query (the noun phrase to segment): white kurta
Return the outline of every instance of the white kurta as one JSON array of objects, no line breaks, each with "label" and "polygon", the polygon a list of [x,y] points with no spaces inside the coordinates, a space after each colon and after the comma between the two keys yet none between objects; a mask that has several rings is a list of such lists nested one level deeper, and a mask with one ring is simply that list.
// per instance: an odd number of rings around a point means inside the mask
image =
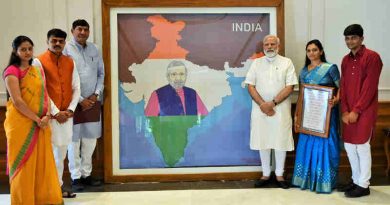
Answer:
[{"label": "white kurta", "polygon": [[[250,144],[250,148],[254,150],[271,149],[282,151],[290,151],[294,149],[294,144],[292,134],[291,101],[290,96],[274,108],[275,112],[275,116],[268,116],[262,112],[256,102],[252,101],[251,125]],[[254,60],[247,74],[245,83],[248,84],[254,85],[257,91],[265,101],[272,101],[283,88],[290,85],[294,85],[298,84],[295,69],[290,59],[278,55],[271,59],[264,57]]]}]

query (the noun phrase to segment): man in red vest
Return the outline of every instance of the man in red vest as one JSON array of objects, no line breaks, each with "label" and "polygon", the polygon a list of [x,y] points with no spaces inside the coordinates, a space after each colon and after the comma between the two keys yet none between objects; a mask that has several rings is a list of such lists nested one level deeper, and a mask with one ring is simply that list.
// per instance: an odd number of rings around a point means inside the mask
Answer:
[{"label": "man in red vest", "polygon": [[[42,64],[46,77],[46,84],[49,96],[51,99],[51,112],[52,118],[51,122],[52,134],[52,142],[54,155],[60,183],[61,187],[63,185],[62,176],[64,167],[63,163],[67,153],[67,149],[72,140],[73,118],[73,113],[77,105],[80,95],[80,82],[78,73],[73,60],[69,57],[61,55],[65,45],[65,41],[67,34],[63,31],[59,29],[52,29],[47,34],[47,38],[48,50],[39,56],[37,62]],[[63,197],[74,197],[75,195],[70,192],[63,192]]]}]

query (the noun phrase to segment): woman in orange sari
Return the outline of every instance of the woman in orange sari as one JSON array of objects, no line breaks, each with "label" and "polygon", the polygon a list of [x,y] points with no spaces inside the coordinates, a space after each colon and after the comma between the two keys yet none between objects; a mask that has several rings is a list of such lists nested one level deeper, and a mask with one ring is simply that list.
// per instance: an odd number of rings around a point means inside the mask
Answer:
[{"label": "woman in orange sari", "polygon": [[14,204],[32,205],[37,204],[63,204],[61,189],[59,183],[51,145],[51,131],[48,125],[50,118],[49,99],[46,88],[45,76],[41,67],[32,66],[33,48],[33,43],[30,38],[23,36],[19,36],[14,39],[12,45],[13,49],[8,67],[4,71],[3,76],[9,96],[7,104],[6,118],[4,124],[7,140],[7,172],[9,176],[10,183],[11,203]]}]

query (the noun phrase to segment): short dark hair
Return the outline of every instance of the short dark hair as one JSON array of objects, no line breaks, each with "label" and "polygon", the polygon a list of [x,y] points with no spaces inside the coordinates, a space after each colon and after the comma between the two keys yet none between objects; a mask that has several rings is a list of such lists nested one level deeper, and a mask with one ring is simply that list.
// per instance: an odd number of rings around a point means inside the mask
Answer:
[{"label": "short dark hair", "polygon": [[358,24],[353,24],[349,25],[349,26],[345,28],[344,32],[344,36],[357,35],[357,36],[362,37],[364,32],[362,26]]},{"label": "short dark hair", "polygon": [[67,35],[66,32],[60,29],[56,28],[49,30],[47,34],[47,39],[48,39],[53,36],[53,37],[57,37],[66,39]]},{"label": "short dark hair", "polygon": [[79,19],[75,20],[72,24],[72,29],[74,29],[78,26],[84,26],[89,28],[90,27],[87,21],[83,19]]}]

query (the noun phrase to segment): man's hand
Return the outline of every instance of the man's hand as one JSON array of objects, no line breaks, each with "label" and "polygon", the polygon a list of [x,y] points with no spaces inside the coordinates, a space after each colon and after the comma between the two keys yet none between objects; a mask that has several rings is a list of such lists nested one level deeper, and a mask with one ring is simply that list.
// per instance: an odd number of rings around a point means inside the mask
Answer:
[{"label": "man's hand", "polygon": [[343,123],[347,124],[348,125],[350,123],[349,112],[346,112],[342,113],[342,119]]},{"label": "man's hand", "polygon": [[356,123],[358,119],[359,115],[358,113],[352,111],[352,112],[349,113],[349,123]]},{"label": "man's hand", "polygon": [[260,108],[263,113],[264,113],[268,116],[273,116],[275,113],[274,109],[273,109],[275,105],[274,104],[273,102],[265,102],[261,104]]},{"label": "man's hand", "polygon": [[[82,101],[80,103],[81,106],[83,111],[86,110],[90,109],[94,105],[96,101],[94,101],[88,98],[87,98]],[[90,97],[91,99],[91,96]],[[96,100],[96,97],[95,98]]]},{"label": "man's hand", "polygon": [[68,116],[67,111],[61,111],[59,112],[53,117],[61,124],[65,123],[68,119]]},{"label": "man's hand", "polygon": [[95,103],[98,99],[97,100],[98,96],[97,94],[93,94],[87,98]]},{"label": "man's hand", "polygon": [[74,112],[72,110],[68,109],[66,112],[67,117],[70,118],[74,116]]}]

